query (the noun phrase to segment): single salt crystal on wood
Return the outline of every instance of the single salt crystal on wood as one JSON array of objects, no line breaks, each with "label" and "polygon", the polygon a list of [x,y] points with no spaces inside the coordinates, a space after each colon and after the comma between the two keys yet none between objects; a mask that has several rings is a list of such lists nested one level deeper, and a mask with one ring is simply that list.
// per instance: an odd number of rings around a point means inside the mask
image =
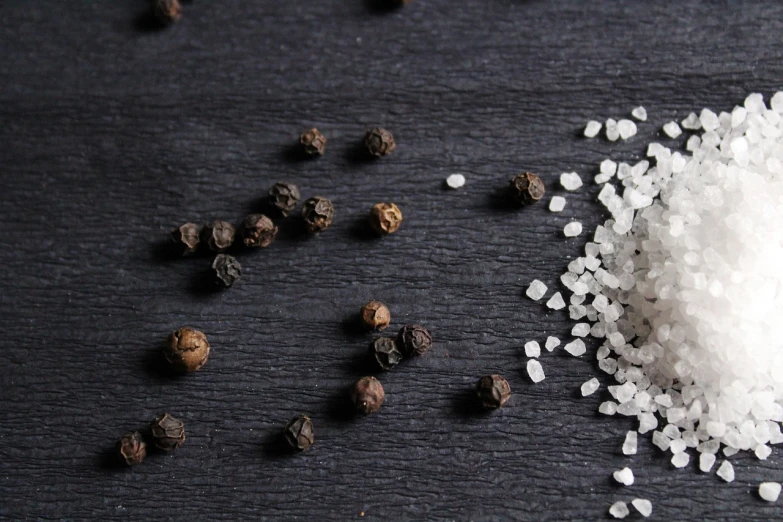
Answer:
[{"label": "single salt crystal on wood", "polygon": [[617,163],[610,159],[606,159],[601,162],[600,167],[600,172],[607,175],[612,176],[616,174],[617,168]]},{"label": "single salt crystal on wood", "polygon": [[777,501],[781,492],[782,487],[780,483],[772,482],[764,482],[759,485],[758,493],[760,497],[764,500],[769,502],[773,502]]},{"label": "single salt crystal on wood", "polygon": [[633,455],[637,453],[637,439],[638,435],[636,431],[628,431],[625,438],[622,448],[623,454],[628,455]]},{"label": "single salt crystal on wood", "polygon": [[716,456],[712,453],[701,453],[699,460],[699,469],[703,472],[709,472],[714,464],[716,460]]},{"label": "single salt crystal on wood", "polygon": [[575,171],[570,173],[565,173],[561,174],[560,179],[560,183],[566,190],[573,191],[578,189],[584,184],[579,176]]},{"label": "single salt crystal on wood", "polygon": [[578,323],[572,328],[571,335],[578,337],[583,337],[587,336],[590,332],[590,325],[587,323]]},{"label": "single salt crystal on wood", "polygon": [[555,310],[559,310],[565,308],[566,304],[562,297],[561,293],[557,292],[550,298],[546,304],[546,306],[550,308]]},{"label": "single salt crystal on wood", "polygon": [[606,120],[605,126],[606,136],[608,140],[613,142],[619,140],[620,135],[617,121],[611,118]]},{"label": "single salt crystal on wood", "polygon": [[659,431],[653,432],[652,441],[653,444],[663,451],[667,451],[669,448],[671,443],[671,439],[661,432]]},{"label": "single salt crystal on wood", "polygon": [[600,384],[597,378],[592,378],[581,385],[581,392],[582,396],[588,396],[592,394],[600,388]]},{"label": "single salt crystal on wood", "polygon": [[617,411],[617,404],[612,401],[604,401],[599,407],[599,412],[605,415],[614,415]]},{"label": "single salt crystal on wood", "polygon": [[556,337],[552,336],[549,336],[545,342],[545,346],[546,350],[550,352],[554,350],[554,348],[555,348],[561,344],[560,340]]},{"label": "single salt crystal on wood", "polygon": [[686,442],[682,438],[676,439],[671,441],[670,448],[671,452],[675,454],[684,452],[686,449]]},{"label": "single salt crystal on wood", "polygon": [[626,517],[630,512],[628,508],[626,503],[621,501],[616,501],[609,509],[609,513],[615,518],[622,519]]},{"label": "single salt crystal on wood", "polygon": [[584,136],[588,138],[593,138],[598,135],[603,125],[599,122],[594,120],[587,121],[584,131]]},{"label": "single salt crystal on wood", "polygon": [[460,174],[453,174],[447,177],[446,182],[449,187],[453,189],[457,189],[465,185],[466,181],[464,175]]},{"label": "single salt crystal on wood", "polygon": [[530,298],[536,301],[540,300],[545,295],[547,290],[547,286],[539,280],[533,280],[530,284],[525,294]]},{"label": "single salt crystal on wood", "polygon": [[701,129],[701,122],[699,118],[696,114],[692,112],[681,122],[682,128],[690,130],[697,130]]},{"label": "single salt crystal on wood", "polygon": [[615,481],[622,485],[629,486],[634,483],[634,477],[633,473],[631,469],[627,467],[613,472],[613,477]]},{"label": "single salt crystal on wood", "polygon": [[727,482],[732,482],[735,477],[735,473],[732,464],[728,460],[724,460],[718,469],[716,473],[722,479]]},{"label": "single salt crystal on wood", "polygon": [[680,126],[676,122],[672,121],[663,125],[663,132],[669,137],[673,139],[679,137],[682,133]]},{"label": "single salt crystal on wood", "polygon": [[524,348],[526,356],[534,358],[539,357],[541,352],[539,343],[535,341],[530,341],[524,345]]},{"label": "single salt crystal on wood", "polygon": [[549,206],[549,210],[553,212],[561,212],[565,208],[566,204],[566,199],[561,196],[555,196],[551,198]]},{"label": "single salt crystal on wood", "polygon": [[770,101],[770,105],[773,110],[778,113],[783,114],[783,92],[776,92],[772,97]]},{"label": "single salt crystal on wood", "polygon": [[632,121],[627,119],[621,119],[617,124],[617,128],[620,139],[626,140],[632,137],[637,134],[637,128],[636,124]]},{"label": "single salt crystal on wood", "polygon": [[583,355],[586,351],[586,347],[584,342],[580,339],[577,339],[567,344],[563,347],[567,352],[574,356],[579,356]]},{"label": "single salt crystal on wood", "polygon": [[652,513],[652,504],[650,500],[637,498],[632,501],[633,507],[645,518],[649,517]]},{"label": "single salt crystal on wood", "polygon": [[544,372],[542,366],[538,360],[534,359],[530,359],[527,363],[527,372],[529,376],[534,383],[538,383],[544,380],[545,378]]},{"label": "single salt crystal on wood", "polygon": [[701,111],[699,118],[702,128],[706,131],[712,131],[718,128],[720,124],[718,116],[712,111],[706,108]]},{"label": "single salt crystal on wood", "polygon": [[770,447],[762,444],[755,448],[754,452],[756,456],[759,460],[766,460],[770,455],[772,451]]},{"label": "single salt crystal on wood", "polygon": [[681,452],[673,455],[671,459],[671,463],[677,468],[683,468],[688,464],[690,460],[690,456],[685,452]]},{"label": "single salt crystal on wood", "polygon": [[658,425],[658,421],[654,414],[649,412],[639,414],[639,425],[638,432],[643,434],[655,429]]},{"label": "single salt crystal on wood", "polygon": [[582,231],[582,224],[577,221],[573,222],[567,224],[564,228],[564,235],[567,237],[574,237],[579,235]]},{"label": "single salt crystal on wood", "polygon": [[640,121],[646,121],[647,119],[647,113],[646,109],[642,106],[641,106],[634,108],[631,112],[632,117]]}]

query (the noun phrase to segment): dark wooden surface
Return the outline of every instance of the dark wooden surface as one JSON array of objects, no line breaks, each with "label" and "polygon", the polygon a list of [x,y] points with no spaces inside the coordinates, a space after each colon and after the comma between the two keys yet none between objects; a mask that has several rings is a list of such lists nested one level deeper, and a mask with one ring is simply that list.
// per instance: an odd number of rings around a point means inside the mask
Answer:
[{"label": "dark wooden surface", "polygon": [[[554,287],[568,260],[580,252],[587,235],[565,241],[561,227],[575,217],[592,229],[603,218],[593,183],[568,198],[565,213],[552,215],[543,204],[520,211],[505,209],[493,196],[512,174],[527,168],[540,173],[555,195],[560,172],[577,170],[589,181],[602,158],[637,159],[663,123],[703,107],[728,110],[751,92],[770,94],[783,86],[783,5],[775,1],[611,1],[415,0],[405,9],[389,13],[361,0],[192,2],[179,25],[159,32],[144,18],[145,1],[1,2],[0,6],[0,321],[0,519],[301,519],[378,519],[531,520],[602,519],[615,499],[651,498],[656,520],[780,519],[782,506],[763,503],[755,492],[760,480],[783,480],[779,449],[765,463],[741,454],[733,458],[738,479],[730,485],[691,466],[676,471],[645,436],[634,459],[619,453],[630,419],[599,417],[595,412],[606,392],[580,399],[580,383],[599,373],[592,353],[576,359],[559,350],[541,357],[548,378],[534,386],[524,372],[523,342],[570,332],[568,316],[523,298],[525,285],[535,277]],[[270,249],[241,255],[246,277],[222,295],[203,292],[196,283],[210,258],[170,259],[160,246],[168,230],[185,220],[238,219],[255,209],[271,182],[295,181],[305,194],[332,197],[337,209],[334,226],[316,238],[304,239],[288,224]],[[358,419],[344,415],[343,390],[365,371],[360,362],[372,336],[355,331],[350,318],[368,298],[383,299],[393,311],[393,331],[408,321],[429,326],[437,343],[431,353],[381,377],[388,400],[378,415]],[[166,410],[187,422],[188,441],[172,456],[153,455],[134,469],[116,468],[109,457],[114,440]],[[153,355],[166,333],[184,324],[205,330],[214,348],[204,371],[176,379],[159,371]],[[637,137],[622,145],[578,137],[587,118],[623,117],[639,103],[651,113]],[[507,408],[492,415],[477,415],[468,403],[473,382],[490,371],[505,374],[515,392]],[[275,438],[285,420],[302,411],[315,419],[317,442],[308,454],[289,456],[276,451]],[[400,232],[383,240],[368,239],[360,224],[370,205],[383,199],[398,202],[406,217]],[[394,156],[368,164],[353,154],[365,127],[378,124],[391,128],[400,144]],[[328,155],[316,161],[298,162],[288,151],[298,132],[315,125],[329,136]],[[637,482],[628,489],[612,484],[611,471],[632,466]],[[445,191],[442,180],[452,172],[466,173],[467,185],[459,191]]]}]

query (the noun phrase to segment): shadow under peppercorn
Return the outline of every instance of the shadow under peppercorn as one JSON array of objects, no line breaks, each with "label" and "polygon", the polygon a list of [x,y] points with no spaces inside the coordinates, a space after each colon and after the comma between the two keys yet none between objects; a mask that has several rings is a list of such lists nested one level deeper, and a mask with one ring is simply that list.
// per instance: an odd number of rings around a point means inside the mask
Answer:
[{"label": "shadow under peppercorn", "polygon": [[160,19],[156,17],[151,7],[143,12],[136,16],[133,22],[134,29],[140,32],[147,33],[160,32],[167,28],[167,25],[163,23]]},{"label": "shadow under peppercorn", "polygon": [[116,443],[109,448],[103,449],[96,457],[99,468],[110,471],[127,470],[131,468],[123,462],[117,452]]},{"label": "shadow under peppercorn", "polygon": [[263,439],[260,444],[261,453],[268,458],[287,458],[300,453],[293,449],[286,441],[284,437],[283,432],[279,430],[275,430],[268,433]]},{"label": "shadow under peppercorn", "polygon": [[472,418],[489,416],[494,411],[483,408],[476,394],[475,387],[471,386],[459,391],[453,398],[451,408],[454,413],[464,418]]},{"label": "shadow under peppercorn", "polygon": [[163,356],[160,343],[145,351],[142,360],[142,366],[147,373],[153,376],[168,379],[174,379],[183,377],[185,373],[175,371]]},{"label": "shadow under peppercorn", "polygon": [[351,235],[356,239],[362,241],[368,241],[379,240],[381,236],[376,233],[369,224],[367,215],[363,215],[356,219],[349,229]]},{"label": "shadow under peppercorn", "polygon": [[380,15],[389,13],[397,10],[404,6],[400,0],[364,0],[364,4],[367,10],[372,14],[376,14]]},{"label": "shadow under peppercorn", "polygon": [[358,165],[372,163],[379,159],[371,155],[362,141],[359,141],[345,149],[344,158],[349,163]]},{"label": "shadow under peppercorn", "polygon": [[487,203],[490,209],[502,212],[511,212],[523,210],[525,209],[517,203],[510,197],[508,188],[505,185],[497,188],[489,195]]}]

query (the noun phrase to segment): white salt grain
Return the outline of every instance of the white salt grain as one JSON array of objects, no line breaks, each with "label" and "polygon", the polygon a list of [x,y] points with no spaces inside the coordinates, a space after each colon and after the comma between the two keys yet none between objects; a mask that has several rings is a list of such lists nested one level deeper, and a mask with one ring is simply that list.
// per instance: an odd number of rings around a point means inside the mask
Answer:
[{"label": "white salt grain", "polygon": [[663,451],[667,451],[669,448],[671,443],[671,439],[661,432],[656,431],[653,432],[652,441],[653,444]]},{"label": "white salt grain", "polygon": [[583,355],[586,351],[586,347],[584,342],[580,339],[577,339],[567,344],[563,347],[567,352],[574,356],[579,356]]},{"label": "white salt grain", "polygon": [[586,337],[590,332],[591,328],[588,323],[578,323],[572,328],[571,335],[578,337]]},{"label": "white salt grain", "polygon": [[527,363],[527,372],[529,376],[534,383],[539,383],[545,379],[544,371],[540,362],[535,359],[530,359]]},{"label": "white salt grain", "polygon": [[583,184],[583,183],[579,175],[575,172],[565,173],[561,174],[560,178],[560,182],[563,187],[564,188],[569,191],[573,191],[579,189]]},{"label": "white salt grain", "polygon": [[628,455],[633,455],[637,453],[637,448],[638,436],[636,431],[628,431],[625,438],[622,448],[623,454]]},{"label": "white salt grain", "polygon": [[709,472],[714,464],[716,460],[716,456],[711,453],[702,453],[699,458],[699,469],[703,472]]},{"label": "white salt grain", "polygon": [[555,348],[561,344],[560,340],[556,337],[552,336],[549,336],[545,342],[545,346],[546,350],[550,352],[554,350],[554,348]]},{"label": "white salt grain", "polygon": [[626,140],[632,137],[637,134],[637,126],[632,120],[624,119],[618,122],[617,127],[619,135],[621,139]]},{"label": "white salt grain", "polygon": [[594,120],[587,121],[584,131],[584,136],[588,138],[593,138],[598,135],[603,125],[599,122]]},{"label": "white salt grain", "polygon": [[735,477],[735,473],[732,464],[728,460],[724,460],[718,469],[716,473],[722,479],[727,482],[732,482]]},{"label": "white salt grain", "polygon": [[533,280],[530,284],[526,292],[526,295],[533,300],[537,301],[544,297],[547,290],[547,286],[539,280]]},{"label": "white salt grain", "polygon": [[599,412],[605,415],[614,415],[617,411],[617,404],[611,401],[607,401],[602,403],[599,407]]},{"label": "white salt grain", "polygon": [[465,185],[466,180],[463,174],[453,174],[448,176],[446,180],[447,185],[452,189],[456,189],[460,188]]},{"label": "white salt grain", "polygon": [[701,129],[701,122],[698,116],[694,113],[691,113],[681,122],[682,128],[690,130],[697,130]]},{"label": "white salt grain", "polygon": [[632,117],[640,121],[646,121],[647,119],[647,113],[646,109],[642,106],[641,106],[634,108],[631,112]]},{"label": "white salt grain", "polygon": [[683,468],[689,463],[690,457],[687,453],[682,452],[674,454],[671,460],[672,465],[678,468]]},{"label": "white salt grain", "polygon": [[600,388],[600,384],[597,378],[592,378],[581,385],[581,392],[582,396],[588,396],[592,394]]},{"label": "white salt grain", "polygon": [[652,513],[653,508],[650,500],[637,498],[632,501],[633,507],[645,518],[649,517]]},{"label": "white salt grain", "polygon": [[781,492],[782,487],[780,483],[772,482],[765,482],[760,484],[758,489],[759,495],[763,500],[770,502],[776,502],[778,499]]},{"label": "white salt grain", "polygon": [[606,159],[601,162],[600,167],[600,172],[607,175],[612,176],[616,175],[617,169],[617,163],[610,159]]},{"label": "white salt grain", "polygon": [[622,485],[629,486],[634,483],[634,477],[633,473],[631,469],[627,467],[613,472],[613,477],[615,481]]},{"label": "white salt grain", "polygon": [[614,518],[622,519],[626,517],[630,512],[628,508],[626,503],[621,501],[617,501],[610,507],[609,512]]},{"label": "white salt grain", "polygon": [[551,198],[549,206],[549,210],[553,212],[561,212],[565,208],[566,204],[566,199],[561,196],[555,196]]},{"label": "white salt grain", "polygon": [[677,123],[673,121],[663,124],[663,132],[669,137],[673,139],[679,137],[682,133],[682,131]]},{"label": "white salt grain", "polygon": [[535,341],[530,341],[524,345],[524,348],[526,356],[534,358],[539,357],[541,352],[539,343]]},{"label": "white salt grain", "polygon": [[564,228],[564,235],[567,237],[574,237],[579,235],[582,231],[582,224],[579,222],[572,222],[567,224]]},{"label": "white salt grain", "polygon": [[563,309],[566,305],[564,301],[560,292],[557,292],[550,298],[546,304],[546,306],[552,309],[557,310]]},{"label": "white salt grain", "polygon": [[613,142],[618,140],[620,136],[618,125],[617,121],[611,118],[607,119],[605,124],[606,136],[608,140]]}]

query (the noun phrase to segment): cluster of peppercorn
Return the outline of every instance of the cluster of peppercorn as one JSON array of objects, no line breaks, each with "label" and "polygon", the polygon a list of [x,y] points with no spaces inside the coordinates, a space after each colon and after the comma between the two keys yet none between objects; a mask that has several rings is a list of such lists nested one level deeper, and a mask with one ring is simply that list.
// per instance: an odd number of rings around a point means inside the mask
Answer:
[{"label": "cluster of peppercorn", "polygon": [[143,434],[138,431],[127,433],[117,442],[117,452],[119,457],[126,465],[131,466],[141,463],[147,455],[148,442],[153,447],[163,452],[171,452],[182,446],[185,440],[185,431],[183,422],[166,412],[155,417],[150,424],[148,430]]}]

